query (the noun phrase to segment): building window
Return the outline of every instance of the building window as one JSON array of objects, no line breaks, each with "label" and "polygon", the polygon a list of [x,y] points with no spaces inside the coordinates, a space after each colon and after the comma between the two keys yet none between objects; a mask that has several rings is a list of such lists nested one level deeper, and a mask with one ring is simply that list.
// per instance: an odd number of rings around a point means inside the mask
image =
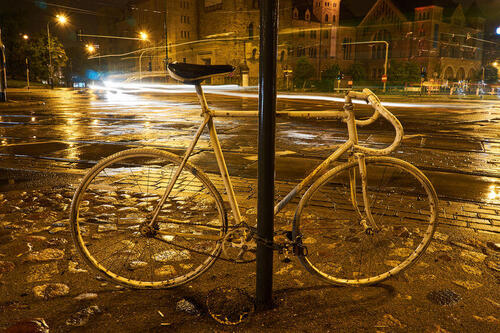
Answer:
[{"label": "building window", "polygon": [[252,59],[255,60],[256,58],[257,50],[255,47],[252,51]]},{"label": "building window", "polygon": [[248,36],[249,40],[253,40],[254,32],[253,22],[248,25]]},{"label": "building window", "polygon": [[285,51],[283,51],[285,50],[281,51],[280,56],[280,62],[283,62],[284,60],[285,55]]},{"label": "building window", "polygon": [[343,41],[343,59],[345,60],[349,60],[351,59],[352,49],[352,44],[348,44],[352,42],[352,39],[350,38],[345,37]]},{"label": "building window", "polygon": [[310,21],[310,13],[308,9],[305,13],[305,19],[306,21]]},{"label": "building window", "polygon": [[333,15],[332,22],[333,23],[337,22],[336,21],[336,15]]},{"label": "building window", "polygon": [[328,14],[325,14],[325,22],[328,22],[329,16],[328,18]]},{"label": "building window", "polygon": [[298,19],[298,10],[299,9],[295,8],[293,10],[293,17],[294,19]]}]

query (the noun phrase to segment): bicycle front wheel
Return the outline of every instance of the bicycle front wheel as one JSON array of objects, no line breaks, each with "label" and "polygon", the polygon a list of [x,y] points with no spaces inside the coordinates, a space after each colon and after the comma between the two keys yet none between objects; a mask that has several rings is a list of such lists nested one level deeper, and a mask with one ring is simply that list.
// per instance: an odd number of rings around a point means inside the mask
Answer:
[{"label": "bicycle front wheel", "polygon": [[437,196],[432,185],[422,172],[410,164],[398,159],[387,157],[366,157],[366,192],[373,220],[367,217],[363,195],[362,183],[357,160],[338,166],[325,174],[310,187],[301,200],[295,216],[294,227],[294,240],[297,236],[308,250],[298,257],[308,271],[331,283],[343,285],[368,285],[380,282],[407,268],[421,256],[431,241],[436,226],[437,206]]},{"label": "bicycle front wheel", "polygon": [[76,247],[90,268],[116,283],[137,288],[165,288],[174,287],[191,281],[207,270],[214,262],[220,253],[222,240],[227,230],[227,221],[221,197],[209,179],[192,165],[187,163],[180,174],[159,213],[155,227],[150,226],[152,214],[181,163],[181,158],[171,153],[153,149],[130,149],[107,157],[94,166],[83,179],[74,196],[71,209],[71,220],[72,232]]}]

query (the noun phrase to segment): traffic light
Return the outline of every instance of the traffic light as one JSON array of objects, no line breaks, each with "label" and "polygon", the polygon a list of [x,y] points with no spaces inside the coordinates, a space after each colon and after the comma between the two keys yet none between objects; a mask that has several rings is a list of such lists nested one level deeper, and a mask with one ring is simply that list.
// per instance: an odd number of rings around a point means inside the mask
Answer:
[{"label": "traffic light", "polygon": [[342,80],[344,78],[344,74],[341,72],[339,72],[337,76],[337,80]]}]

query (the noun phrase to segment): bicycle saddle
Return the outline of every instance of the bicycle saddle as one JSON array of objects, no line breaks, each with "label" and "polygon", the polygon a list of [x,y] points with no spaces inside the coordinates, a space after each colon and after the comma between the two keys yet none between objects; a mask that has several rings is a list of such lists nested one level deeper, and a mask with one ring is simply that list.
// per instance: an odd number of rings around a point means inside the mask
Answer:
[{"label": "bicycle saddle", "polygon": [[186,63],[177,62],[173,62],[168,64],[167,68],[171,76],[175,79],[187,84],[195,84],[203,80],[212,76],[224,74],[232,72],[236,69],[230,65],[202,65]]}]

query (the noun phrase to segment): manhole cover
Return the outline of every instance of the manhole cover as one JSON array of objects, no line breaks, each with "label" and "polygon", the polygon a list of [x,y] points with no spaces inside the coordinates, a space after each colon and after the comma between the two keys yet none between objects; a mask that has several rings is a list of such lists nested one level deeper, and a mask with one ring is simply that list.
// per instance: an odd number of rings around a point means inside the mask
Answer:
[{"label": "manhole cover", "polygon": [[210,315],[218,322],[225,325],[236,325],[248,318],[249,314],[254,311],[254,304],[250,296],[244,291],[240,289],[234,288],[219,287],[209,292],[207,296],[207,308]]},{"label": "manhole cover", "polygon": [[451,305],[457,303],[461,298],[461,296],[453,291],[453,290],[446,289],[442,289],[442,290],[433,291],[427,294],[427,299],[428,299],[432,302],[439,305]]}]

